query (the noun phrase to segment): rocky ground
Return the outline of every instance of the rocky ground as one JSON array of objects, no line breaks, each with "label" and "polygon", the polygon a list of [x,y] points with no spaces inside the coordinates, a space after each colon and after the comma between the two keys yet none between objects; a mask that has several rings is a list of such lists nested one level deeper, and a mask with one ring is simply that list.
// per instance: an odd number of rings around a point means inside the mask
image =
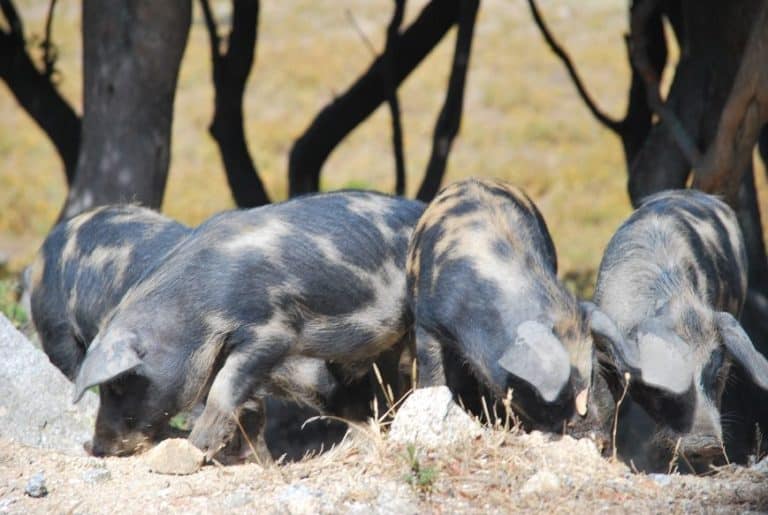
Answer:
[{"label": "rocky ground", "polygon": [[[0,319],[0,454],[0,512],[113,513],[208,512],[310,513],[539,512],[660,512],[669,513],[756,512],[768,510],[768,460],[749,468],[729,465],[704,476],[633,473],[625,464],[601,457],[591,441],[522,433],[512,428],[483,429],[452,403],[444,390],[421,391],[407,400],[387,433],[378,425],[352,427],[346,437],[330,451],[297,461],[232,466],[198,465],[197,456],[177,442],[177,447],[165,445],[143,456],[100,459],[85,456],[79,448],[92,420],[95,398],[74,408],[69,405],[71,386],[45,361],[45,357],[4,320]],[[164,474],[170,469],[187,475]]]}]

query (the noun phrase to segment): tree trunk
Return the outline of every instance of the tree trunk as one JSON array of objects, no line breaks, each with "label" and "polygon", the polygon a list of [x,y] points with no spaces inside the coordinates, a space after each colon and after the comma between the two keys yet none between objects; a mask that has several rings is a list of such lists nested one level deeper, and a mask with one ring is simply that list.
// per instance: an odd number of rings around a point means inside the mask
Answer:
[{"label": "tree trunk", "polygon": [[269,203],[269,199],[259,176],[248,148],[245,136],[243,114],[243,99],[246,83],[253,64],[258,30],[259,0],[233,0],[232,26],[227,42],[227,52],[222,54],[216,24],[207,0],[201,0],[211,46],[215,95],[215,107],[213,120],[209,128],[210,133],[218,144],[231,192],[238,207],[253,207]]},{"label": "tree trunk", "polygon": [[696,164],[694,186],[707,192],[723,194],[732,206],[738,201],[739,187],[742,173],[752,162],[754,149],[762,128],[768,120],[768,4],[764,4],[760,10],[759,16],[754,20],[750,40],[745,50],[729,96],[720,116],[718,128],[715,138],[701,162]]},{"label": "tree trunk", "polygon": [[[760,0],[738,0],[730,2],[715,0],[683,0],[681,10],[684,30],[682,34],[681,55],[665,106],[673,112],[687,134],[699,149],[707,147],[714,138],[719,118],[731,88],[750,35],[750,30],[762,4]],[[662,121],[654,125],[630,169],[629,192],[634,206],[645,196],[664,189],[685,187],[692,165],[681,151],[668,123]]]},{"label": "tree trunk", "polygon": [[97,205],[120,202],[137,202],[157,209],[161,205],[168,172],[174,97],[181,58],[186,44],[191,18],[191,0],[156,2],[145,0],[102,2],[83,0],[83,23],[84,108],[82,140],[75,179],[62,212],[62,217],[69,217]]},{"label": "tree trunk", "polygon": [[7,21],[8,31],[0,30],[0,77],[6,84],[20,105],[35,121],[50,139],[63,162],[68,186],[72,183],[75,173],[80,142],[81,123],[79,117],[71,106],[61,95],[52,82],[50,74],[45,70],[38,70],[27,51],[22,22],[11,0],[0,0],[0,7]]},{"label": "tree trunk", "polygon": [[[358,125],[370,115],[387,98],[387,84],[380,78],[384,76],[385,58],[381,56],[375,60],[364,74],[345,92],[321,110],[307,129],[295,142],[289,156],[289,192],[291,196],[318,190],[322,165],[335,147]],[[416,20],[397,39],[395,51],[399,57],[396,63],[394,82],[398,85],[409,75],[437,44],[456,21],[458,16],[459,0],[432,0],[422,11]]]},{"label": "tree trunk", "polygon": [[434,132],[432,150],[423,181],[417,194],[418,199],[427,202],[431,200],[438,192],[446,168],[448,156],[453,142],[459,131],[463,107],[464,90],[471,51],[471,46],[476,16],[479,5],[479,0],[461,0],[457,36],[451,71],[445,101],[440,113]]}]

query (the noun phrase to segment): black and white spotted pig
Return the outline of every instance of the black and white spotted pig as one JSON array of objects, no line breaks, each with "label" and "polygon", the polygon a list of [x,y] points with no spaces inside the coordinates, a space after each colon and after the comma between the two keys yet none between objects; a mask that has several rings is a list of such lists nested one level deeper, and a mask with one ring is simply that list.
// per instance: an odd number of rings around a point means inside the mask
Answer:
[{"label": "black and white spotted pig", "polygon": [[37,255],[30,274],[32,320],[40,337],[43,348],[52,363],[73,382],[88,347],[97,334],[100,324],[133,285],[176,244],[190,232],[188,228],[167,218],[152,210],[134,205],[113,205],[94,209],[60,223],[51,230]]},{"label": "black and white spotted pig", "polygon": [[650,197],[621,225],[608,244],[600,266],[594,300],[618,325],[628,345],[635,347],[633,368],[639,371],[629,391],[632,397],[658,424],[656,439],[670,450],[676,448],[691,461],[707,461],[722,453],[722,433],[719,407],[731,360],[740,363],[752,381],[764,389],[768,388],[768,363],[755,349],[737,320],[744,301],[747,284],[747,264],[743,239],[734,213],[727,205],[715,197],[693,190],[667,191]]},{"label": "black and white spotted pig", "polygon": [[[445,188],[426,209],[415,230],[407,260],[408,287],[414,313],[419,387],[446,384],[457,394],[476,378],[499,401],[512,389],[512,406],[531,427],[559,432],[564,429],[577,436],[593,434],[603,441],[615,408],[614,395],[598,364],[598,352],[622,355],[610,338],[617,330],[610,320],[592,305],[580,302],[557,280],[555,249],[544,221],[536,207],[522,191],[505,182],[486,179],[471,179],[455,183]],[[465,364],[470,375],[456,371],[456,367]]]},{"label": "black and white spotted pig", "polygon": [[211,457],[233,437],[237,429],[235,418],[244,411],[260,413],[265,395],[290,398],[325,410],[343,386],[366,373],[375,358],[398,343],[413,323],[405,301],[405,257],[410,234],[424,207],[422,203],[368,192],[339,192],[307,196],[250,210],[221,213],[200,226],[148,277],[126,295],[90,348],[76,382],[76,400],[90,386],[99,384],[110,396],[102,399],[93,444],[99,454],[126,454],[134,451],[175,413],[194,404],[200,398],[206,407],[194,426],[189,439]]}]

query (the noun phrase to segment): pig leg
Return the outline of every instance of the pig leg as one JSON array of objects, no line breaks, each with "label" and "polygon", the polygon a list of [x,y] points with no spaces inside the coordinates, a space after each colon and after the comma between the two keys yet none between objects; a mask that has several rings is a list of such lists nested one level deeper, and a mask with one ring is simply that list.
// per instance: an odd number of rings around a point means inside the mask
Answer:
[{"label": "pig leg", "polygon": [[417,386],[420,388],[446,385],[446,378],[442,356],[442,349],[440,344],[436,339],[420,326],[417,326],[415,330],[417,365]]},{"label": "pig leg", "polygon": [[270,372],[288,353],[291,341],[284,336],[271,335],[265,338],[254,337],[257,332],[246,328],[237,331],[246,341],[241,340],[237,334],[233,334],[228,341],[235,348],[229,355],[220,371],[216,375],[206,401],[206,405],[201,417],[197,420],[189,438],[192,443],[203,451],[209,459],[230,442],[238,430],[236,418],[241,416],[247,401],[255,400],[252,394],[257,389],[259,382],[268,380]]},{"label": "pig leg", "polygon": [[265,464],[273,460],[267,447],[264,435],[266,415],[266,404],[263,399],[254,398],[248,402],[241,412],[238,425],[233,438],[214,458],[222,464],[234,464],[241,463],[250,459],[254,459],[259,463]]}]

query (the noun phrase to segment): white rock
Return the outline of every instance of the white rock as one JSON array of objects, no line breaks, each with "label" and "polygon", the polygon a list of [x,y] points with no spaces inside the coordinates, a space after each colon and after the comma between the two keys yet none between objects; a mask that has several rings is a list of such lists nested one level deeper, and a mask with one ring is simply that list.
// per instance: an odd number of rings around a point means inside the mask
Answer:
[{"label": "white rock", "polygon": [[186,439],[175,438],[165,440],[153,448],[146,454],[145,461],[149,467],[150,471],[162,474],[185,475],[192,474],[198,471],[202,466],[204,459],[204,453],[193,445]]},{"label": "white rock", "polygon": [[758,472],[765,475],[768,475],[768,457],[764,457],[762,460],[757,463],[756,463],[750,467],[750,469]]},{"label": "white rock", "polygon": [[456,445],[458,443],[472,439],[482,434],[482,427],[459,406],[454,402],[450,391],[446,386],[418,389],[409,396],[399,410],[391,426],[389,437],[394,442],[406,444],[412,444],[426,448],[436,448]]},{"label": "white rock", "polygon": [[657,473],[649,474],[649,478],[655,482],[658,485],[662,487],[668,486],[672,480],[671,476],[667,474]]},{"label": "white rock", "polygon": [[28,445],[83,455],[83,443],[91,438],[99,397],[88,391],[76,406],[71,401],[74,386],[68,380],[48,359],[44,352],[34,346],[26,337],[16,330],[7,318],[0,314],[0,408],[0,437],[8,438]]},{"label": "white rock", "polygon": [[536,473],[530,478],[526,482],[520,490],[521,495],[525,496],[535,494],[545,494],[558,491],[561,487],[561,483],[557,475],[548,470],[541,470]]}]

